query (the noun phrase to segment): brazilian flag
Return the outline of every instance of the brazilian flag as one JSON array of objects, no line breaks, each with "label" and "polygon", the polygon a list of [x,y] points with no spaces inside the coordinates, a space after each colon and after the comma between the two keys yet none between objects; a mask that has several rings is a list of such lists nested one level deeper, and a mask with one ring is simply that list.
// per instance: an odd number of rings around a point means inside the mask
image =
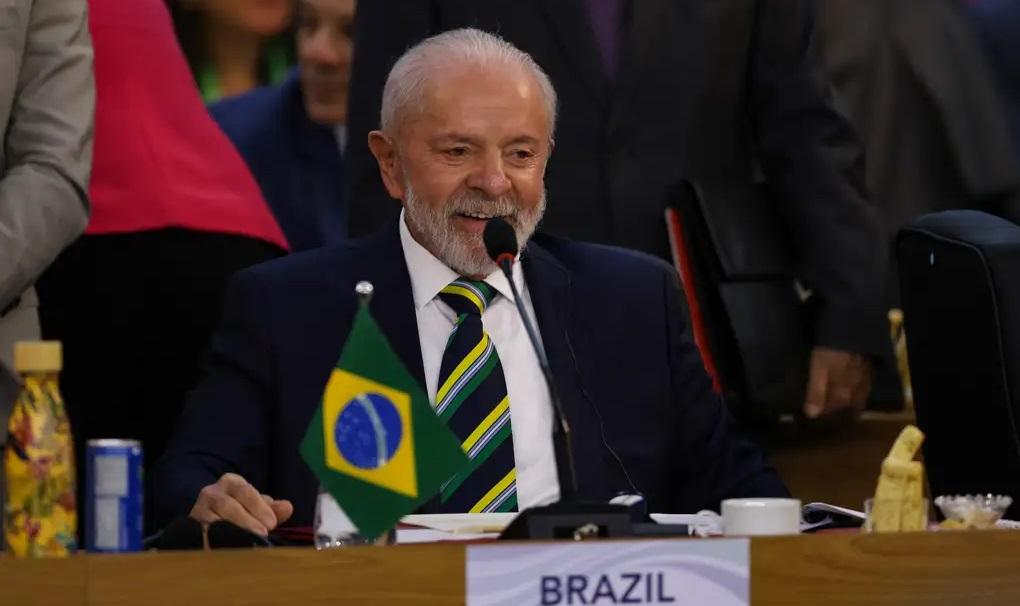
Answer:
[{"label": "brazilian flag", "polygon": [[362,536],[373,539],[394,526],[399,520],[437,493],[442,484],[466,465],[468,461],[458,440],[435,413],[426,396],[392,349],[365,305],[361,305],[340,358],[327,383],[319,408],[312,419],[300,446],[301,456],[358,529]]}]

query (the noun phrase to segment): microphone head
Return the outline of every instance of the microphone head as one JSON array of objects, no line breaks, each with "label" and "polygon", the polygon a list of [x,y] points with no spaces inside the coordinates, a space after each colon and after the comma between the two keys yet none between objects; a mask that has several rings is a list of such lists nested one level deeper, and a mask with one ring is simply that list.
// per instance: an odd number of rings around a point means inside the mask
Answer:
[{"label": "microphone head", "polygon": [[483,233],[483,239],[488,256],[501,267],[505,262],[513,263],[519,250],[516,233],[505,219],[498,217],[488,220]]}]

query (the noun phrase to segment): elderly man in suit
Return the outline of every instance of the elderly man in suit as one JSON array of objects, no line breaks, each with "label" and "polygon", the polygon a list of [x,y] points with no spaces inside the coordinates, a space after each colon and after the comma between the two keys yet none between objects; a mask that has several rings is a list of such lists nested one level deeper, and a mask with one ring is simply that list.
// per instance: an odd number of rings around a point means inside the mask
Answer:
[{"label": "elderly man in suit", "polygon": [[[668,265],[641,253],[547,236],[531,237],[546,207],[544,174],[551,151],[557,96],[548,78],[529,56],[493,35],[468,28],[440,34],[413,47],[394,67],[385,86],[381,129],[371,133],[369,142],[390,195],[403,201],[401,217],[368,238],[295,255],[242,272],[235,279],[212,352],[207,380],[196,391],[158,472],[157,506],[164,519],[187,513],[205,523],[225,519],[262,534],[288,519],[305,526],[312,520],[318,483],[299,457],[298,446],[357,312],[354,284],[366,279],[376,286],[371,311],[399,357],[437,405],[437,412],[462,441],[481,434],[487,445],[470,451],[471,471],[432,504],[437,511],[460,512],[503,506],[516,510],[557,500],[559,493],[553,449],[551,405],[537,360],[515,309],[508,281],[487,257],[481,235],[489,219],[502,216],[514,227],[519,243],[526,246],[513,272],[526,308],[532,309],[572,433],[580,499],[606,502],[620,491],[644,493],[654,511],[691,511],[716,507],[726,497],[786,495],[785,487],[756,448],[736,436],[725,408],[713,393],[701,361],[685,330],[676,275]],[[461,355],[471,343],[487,343],[468,366]],[[506,480],[505,501],[485,502]],[[477,432],[488,421],[491,431]]]},{"label": "elderly man in suit", "polygon": [[[469,26],[495,32],[528,53],[548,72],[561,98],[555,157],[551,160],[547,182],[553,200],[542,230],[583,240],[630,247],[666,257],[668,248],[663,214],[683,181],[722,182],[747,193],[762,174],[779,203],[777,211],[795,246],[797,277],[813,290],[812,315],[807,321],[814,345],[803,409],[810,418],[848,407],[863,407],[870,387],[870,358],[887,350],[888,331],[881,308],[885,259],[877,216],[865,197],[860,147],[848,122],[836,109],[819,57],[810,0],[497,0],[482,2],[459,0],[375,0],[360,7],[356,27],[349,124],[352,144],[348,151],[352,235],[361,234],[360,220],[396,214],[396,205],[387,203],[363,136],[378,123],[381,84],[394,59],[418,40],[447,29]],[[707,212],[732,213],[733,203],[707,201]]]},{"label": "elderly man in suit", "polygon": [[39,338],[39,325],[33,283],[64,247],[80,235],[88,220],[87,183],[91,167],[94,97],[91,44],[88,29],[86,0],[22,0],[0,4],[0,139],[4,144],[0,148],[0,426],[0,443],[5,442],[7,413],[18,389],[12,362],[14,342]]},{"label": "elderly man in suit", "polygon": [[294,251],[305,250],[341,240],[347,237],[347,208],[344,191],[343,150],[346,144],[347,91],[353,46],[352,39],[356,0],[298,0],[296,7],[296,34],[298,66],[281,85],[261,89],[211,105],[209,111],[243,156]]}]

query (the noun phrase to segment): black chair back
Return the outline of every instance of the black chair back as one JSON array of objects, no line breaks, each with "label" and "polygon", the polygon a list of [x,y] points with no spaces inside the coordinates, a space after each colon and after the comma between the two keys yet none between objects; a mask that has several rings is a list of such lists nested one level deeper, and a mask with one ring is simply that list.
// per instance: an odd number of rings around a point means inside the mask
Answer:
[{"label": "black chair back", "polygon": [[978,211],[956,210],[924,216],[898,234],[897,247],[907,343],[918,424],[927,436],[923,449],[932,494],[994,493],[1011,495],[1015,501],[1007,515],[1020,517],[1020,438],[1018,420],[1020,413],[1020,226]]}]

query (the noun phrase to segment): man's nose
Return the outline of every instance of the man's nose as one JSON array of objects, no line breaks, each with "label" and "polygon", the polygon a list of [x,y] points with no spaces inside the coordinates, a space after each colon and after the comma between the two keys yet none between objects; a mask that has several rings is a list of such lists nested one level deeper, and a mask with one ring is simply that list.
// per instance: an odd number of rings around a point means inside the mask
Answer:
[{"label": "man's nose", "polygon": [[512,184],[505,171],[502,156],[498,154],[491,154],[486,156],[479,166],[474,170],[469,178],[468,185],[473,188],[484,192],[486,196],[495,199],[505,195],[511,190]]}]

